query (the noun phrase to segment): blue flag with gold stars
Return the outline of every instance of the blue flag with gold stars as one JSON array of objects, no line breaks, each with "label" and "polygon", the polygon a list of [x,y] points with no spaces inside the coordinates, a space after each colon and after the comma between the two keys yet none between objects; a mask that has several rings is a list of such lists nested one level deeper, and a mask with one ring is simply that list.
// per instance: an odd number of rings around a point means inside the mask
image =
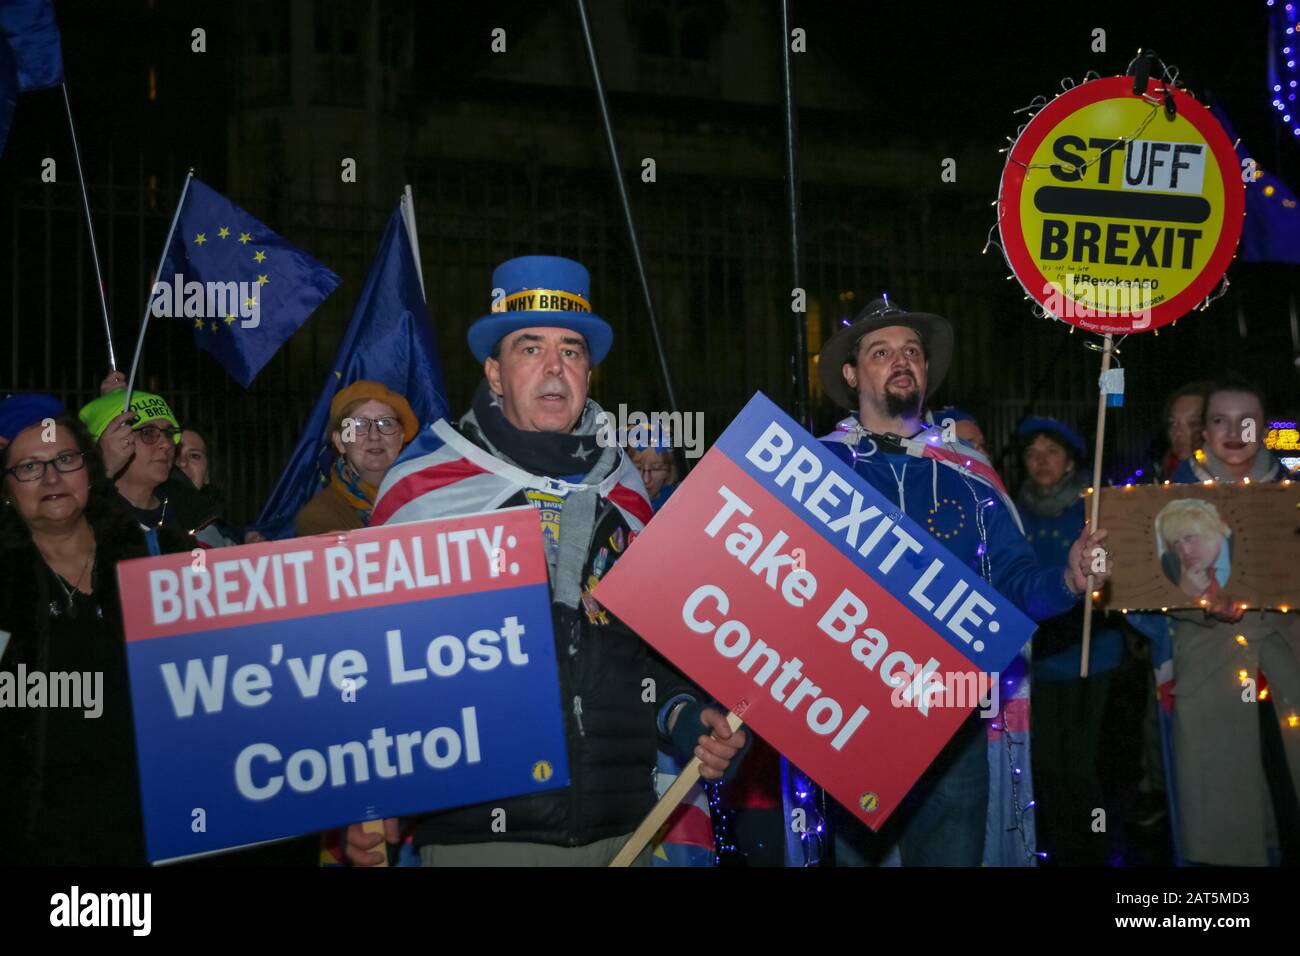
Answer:
[{"label": "blue flag with gold stars", "polygon": [[3,152],[19,92],[44,89],[60,85],[63,81],[63,67],[59,32],[50,0],[0,0],[0,153]]},{"label": "blue flag with gold stars", "polygon": [[336,392],[361,379],[380,382],[406,398],[423,427],[449,414],[439,354],[433,334],[433,326],[417,272],[414,251],[399,208],[391,216],[332,367],[302,435],[254,527],[273,540],[293,536],[296,513],[319,491],[336,455],[329,441],[329,409]]},{"label": "blue flag with gold stars", "polygon": [[1241,257],[1246,262],[1271,262],[1300,264],[1300,204],[1295,193],[1278,177],[1260,167],[1237,136],[1221,105],[1211,99],[1211,109],[1231,140],[1236,144],[1236,151],[1243,166],[1243,177],[1253,170],[1254,178],[1247,181],[1245,191],[1245,215],[1241,240]]},{"label": "blue flag with gold stars", "polygon": [[196,345],[213,356],[245,389],[274,354],[340,283],[338,275],[196,178],[192,178],[183,201],[164,264],[154,286],[151,307],[153,316],[181,318],[191,323]]}]

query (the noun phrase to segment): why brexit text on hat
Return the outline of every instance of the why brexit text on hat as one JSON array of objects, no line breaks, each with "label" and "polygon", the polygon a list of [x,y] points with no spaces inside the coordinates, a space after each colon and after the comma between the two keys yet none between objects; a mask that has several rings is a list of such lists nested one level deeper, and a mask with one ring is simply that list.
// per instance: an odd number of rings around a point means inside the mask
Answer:
[{"label": "why brexit text on hat", "polygon": [[152,862],[174,860],[380,818],[464,805],[568,785],[568,773],[545,561],[535,512],[529,507],[458,518],[410,523],[233,548],[128,561],[119,565],[148,855]]},{"label": "why brexit text on hat", "polygon": [[879,828],[976,704],[973,694],[966,707],[933,705],[953,676],[999,673],[1030,638],[1035,626],[1019,610],[760,393],[756,394],[596,589],[595,596],[694,680],[736,713],[873,829]]}]

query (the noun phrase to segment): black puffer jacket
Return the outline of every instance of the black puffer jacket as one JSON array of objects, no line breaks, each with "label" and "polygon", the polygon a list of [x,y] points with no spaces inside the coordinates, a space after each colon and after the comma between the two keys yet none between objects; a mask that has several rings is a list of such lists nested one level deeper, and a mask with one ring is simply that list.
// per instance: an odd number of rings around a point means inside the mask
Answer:
[{"label": "black puffer jacket", "polygon": [[[571,786],[565,788],[470,806],[416,818],[415,846],[505,841],[538,843],[570,847],[632,832],[653,805],[656,749],[674,749],[657,732],[658,709],[680,692],[704,700],[704,696],[608,610],[603,611],[606,621],[591,621],[582,604],[575,610],[553,603],[552,616],[564,715]],[[618,508],[601,498],[581,580],[589,582],[600,549],[606,550],[605,574],[625,552],[629,528]],[[495,808],[505,810],[504,832],[492,831]],[[646,677],[655,680],[654,701],[644,701]],[[502,508],[529,504],[522,493],[501,504]],[[472,429],[465,436],[474,441]]]}]

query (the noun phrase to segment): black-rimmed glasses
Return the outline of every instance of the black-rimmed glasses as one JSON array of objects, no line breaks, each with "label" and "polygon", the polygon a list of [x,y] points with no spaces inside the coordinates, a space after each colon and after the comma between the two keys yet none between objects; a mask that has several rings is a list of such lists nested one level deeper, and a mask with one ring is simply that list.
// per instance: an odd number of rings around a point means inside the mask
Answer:
[{"label": "black-rimmed glasses", "polygon": [[59,455],[52,459],[26,461],[7,469],[5,473],[12,474],[18,482],[30,482],[42,480],[49,466],[53,465],[56,471],[64,474],[79,471],[85,467],[86,452],[67,452]]}]

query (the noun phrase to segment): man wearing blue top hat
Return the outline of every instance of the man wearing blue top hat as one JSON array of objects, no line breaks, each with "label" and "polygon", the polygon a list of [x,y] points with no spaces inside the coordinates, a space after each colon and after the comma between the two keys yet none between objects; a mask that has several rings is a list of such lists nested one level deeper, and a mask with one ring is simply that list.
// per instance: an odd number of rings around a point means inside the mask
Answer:
[{"label": "man wearing blue top hat", "polygon": [[[652,806],[657,743],[683,756],[699,755],[705,779],[723,778],[747,740],[744,731],[731,732],[721,711],[701,704],[702,694],[675,672],[625,625],[596,602],[591,592],[651,517],[650,504],[637,471],[621,447],[599,441],[602,410],[588,396],[591,368],[605,358],[614,340],[611,326],[592,311],[587,269],[570,259],[529,255],[503,263],[493,273],[491,311],[470,326],[467,342],[485,372],[468,411],[455,426],[443,419],[425,426],[388,472],[376,499],[370,525],[454,516],[528,504],[538,510],[548,566],[555,644],[568,750],[570,787],[384,823],[386,840],[395,844],[409,830],[424,865],[607,865]],[[356,866],[381,863],[381,838],[357,826],[347,830],[347,858]],[[503,833],[492,828],[497,808],[505,810]]]}]

